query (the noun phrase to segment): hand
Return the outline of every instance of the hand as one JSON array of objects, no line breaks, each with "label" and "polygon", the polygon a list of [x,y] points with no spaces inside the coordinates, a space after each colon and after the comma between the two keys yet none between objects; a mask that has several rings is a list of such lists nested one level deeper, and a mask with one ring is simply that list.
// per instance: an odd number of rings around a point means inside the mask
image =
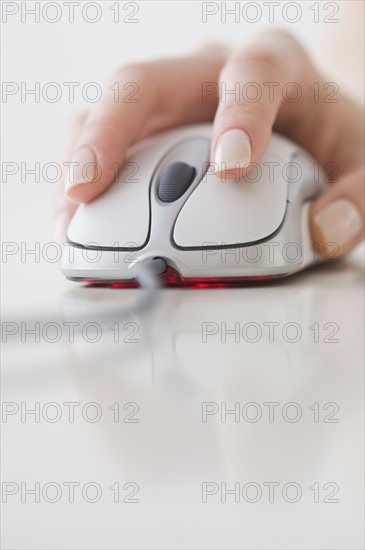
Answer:
[{"label": "hand", "polygon": [[[364,138],[363,115],[360,110],[341,94],[334,95],[301,46],[293,37],[282,31],[271,31],[258,36],[254,42],[228,55],[224,47],[206,47],[190,57],[157,61],[123,67],[112,77],[111,82],[138,83],[138,103],[116,102],[111,91],[92,110],[75,121],[68,156],[74,162],[80,163],[74,172],[72,180],[66,178],[66,197],[63,192],[59,202],[58,213],[61,225],[65,227],[78,203],[90,201],[107,189],[115,177],[111,165],[122,162],[130,145],[158,131],[180,125],[214,120],[211,150],[211,161],[217,164],[217,173],[231,178],[236,176],[236,170],[244,171],[249,163],[258,163],[266,147],[273,129],[296,142],[313,155],[328,172],[329,179],[333,180],[326,190],[312,205],[310,219],[312,239],[326,256],[327,243],[337,243],[337,257],[343,256],[364,238]],[[87,182],[83,168],[88,163],[97,163],[99,173],[97,178],[89,170]],[[254,102],[246,101],[253,96],[261,91],[261,98]],[[239,97],[223,90],[234,90],[238,83]],[[247,83],[256,83],[250,88],[246,86],[246,100],[243,91]]]}]

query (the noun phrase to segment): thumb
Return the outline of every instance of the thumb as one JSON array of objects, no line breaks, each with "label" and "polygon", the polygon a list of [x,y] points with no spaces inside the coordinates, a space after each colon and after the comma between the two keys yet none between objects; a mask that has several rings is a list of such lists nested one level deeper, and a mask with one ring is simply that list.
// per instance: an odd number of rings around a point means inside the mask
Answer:
[{"label": "thumb", "polygon": [[319,252],[325,257],[338,258],[343,256],[364,239],[364,166],[344,175],[340,181],[325,191],[312,205],[310,216],[311,232],[313,243],[318,246]]}]

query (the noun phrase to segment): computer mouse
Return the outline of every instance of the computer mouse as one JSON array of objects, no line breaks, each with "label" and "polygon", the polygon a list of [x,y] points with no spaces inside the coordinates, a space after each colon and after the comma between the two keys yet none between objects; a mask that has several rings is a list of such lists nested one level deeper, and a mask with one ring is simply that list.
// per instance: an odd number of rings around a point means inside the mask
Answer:
[{"label": "computer mouse", "polygon": [[61,270],[68,279],[89,283],[134,284],[137,264],[155,258],[163,259],[166,267],[164,275],[166,283],[199,285],[214,283],[221,285],[244,281],[267,280],[294,274],[316,261],[316,253],[311,244],[308,219],[309,204],[322,190],[325,184],[325,175],[314,159],[298,145],[279,135],[273,133],[266,151],[258,163],[252,165],[246,175],[238,179],[222,179],[214,173],[214,165],[209,162],[210,141],[212,129],[211,124],[202,124],[168,130],[147,138],[130,148],[123,167],[108,190],[90,203],[79,206],[70,222],[62,253]]}]

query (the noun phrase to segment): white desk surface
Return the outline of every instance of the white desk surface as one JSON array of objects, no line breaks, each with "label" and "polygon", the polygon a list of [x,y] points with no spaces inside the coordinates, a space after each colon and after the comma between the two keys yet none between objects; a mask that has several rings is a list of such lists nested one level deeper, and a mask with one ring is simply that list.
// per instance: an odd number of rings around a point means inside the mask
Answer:
[{"label": "white desk surface", "polygon": [[[157,306],[147,315],[132,315],[120,323],[119,343],[114,341],[116,332],[99,322],[97,312],[130,306],[138,295],[138,290],[89,289],[63,281],[54,268],[53,278],[38,306],[32,288],[38,266],[17,291],[29,305],[13,314],[10,308],[2,320],[26,320],[27,329],[38,319],[42,331],[39,343],[20,329],[3,348],[2,388],[7,414],[3,427],[2,480],[16,483],[17,491],[3,506],[5,548],[281,548],[362,548],[363,394],[363,268],[359,252],[345,263],[323,267],[275,284],[233,289],[163,289]],[[74,313],[87,312],[101,327],[98,343],[86,342],[79,330],[85,322],[76,327],[74,342],[70,344],[66,322],[78,320]],[[138,486],[137,503],[115,502],[111,486],[119,482],[121,500]],[[58,321],[63,336],[56,344],[45,341],[56,337],[53,329],[41,336],[46,322]],[[231,330],[237,322],[241,334],[222,337],[222,322]],[[39,482],[40,502],[24,492]],[[67,482],[76,482],[74,503],[70,503]],[[219,332],[203,338],[205,322]],[[222,503],[224,488],[241,490],[239,497],[229,493]],[[95,487],[102,492],[98,503],[84,501],[95,496]],[[279,482],[269,502],[269,482]],[[273,338],[269,336],[268,322],[277,322]],[[39,421],[25,410],[39,407]],[[202,503],[204,489],[217,492]],[[298,491],[302,494],[297,502],[288,502]],[[224,406],[239,412],[224,415]],[[247,502],[256,498],[256,491],[263,492],[258,502]],[[68,404],[74,403],[74,423]],[[86,338],[95,338],[92,327]],[[60,497],[56,504],[47,500]],[[86,483],[98,484],[84,489]]]}]

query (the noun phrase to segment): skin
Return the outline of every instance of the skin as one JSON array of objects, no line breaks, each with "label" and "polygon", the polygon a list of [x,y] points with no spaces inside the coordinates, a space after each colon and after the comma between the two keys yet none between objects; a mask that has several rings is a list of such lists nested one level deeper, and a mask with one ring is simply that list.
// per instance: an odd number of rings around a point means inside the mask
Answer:
[{"label": "skin", "polygon": [[[363,113],[347,98],[339,93],[332,97],[338,102],[327,102],[331,88],[325,88],[326,80],[318,71],[304,49],[291,35],[281,31],[271,31],[260,35],[244,48],[229,53],[224,47],[210,45],[185,58],[169,59],[120,67],[109,82],[137,82],[139,87],[138,103],[114,102],[113,93],[106,93],[104,99],[74,121],[70,132],[66,159],[70,160],[79,148],[88,147],[93,150],[102,173],[98,181],[81,183],[59,193],[57,214],[65,228],[78,203],[91,201],[105,191],[113,181],[113,171],[108,168],[116,162],[122,162],[129,146],[143,138],[168,128],[193,123],[214,121],[211,154],[212,162],[217,141],[224,131],[231,129],[243,129],[250,138],[252,151],[251,162],[257,163],[265,150],[273,130],[295,141],[310,153],[324,167],[328,166],[328,177],[334,180],[311,207],[310,220],[312,239],[325,255],[327,241],[316,220],[316,215],[332,202],[339,199],[346,199],[356,206],[362,218],[362,229],[336,251],[337,258],[344,255],[364,239],[364,134]],[[226,95],[226,101],[221,101],[218,93],[209,95],[206,102],[202,102],[202,86],[204,82],[225,84],[227,89],[232,89],[237,81],[243,87],[245,83],[254,82],[261,86],[263,99],[255,103],[246,102],[243,97],[238,103],[232,94]],[[299,101],[291,102],[283,100],[281,89],[287,82],[294,82],[301,87],[302,95]],[[274,92],[274,101],[269,102],[267,82],[279,83]],[[318,82],[319,95],[316,102],[311,87]],[[236,176],[231,171],[224,174],[228,179]],[[338,167],[333,174],[333,162]]]}]

